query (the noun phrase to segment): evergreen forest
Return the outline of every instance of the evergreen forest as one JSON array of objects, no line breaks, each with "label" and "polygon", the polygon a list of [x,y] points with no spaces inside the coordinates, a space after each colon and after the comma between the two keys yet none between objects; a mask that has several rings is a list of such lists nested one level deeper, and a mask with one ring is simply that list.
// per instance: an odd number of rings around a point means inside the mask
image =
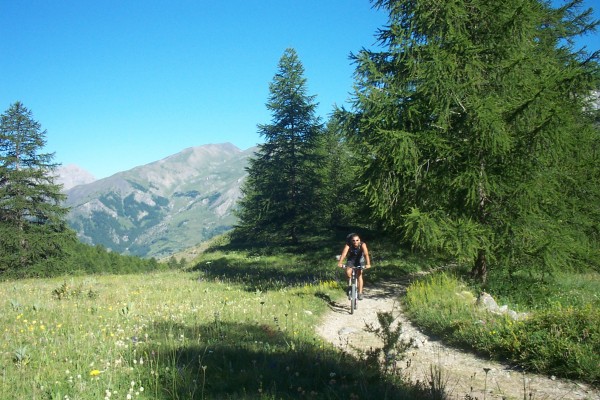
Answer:
[{"label": "evergreen forest", "polygon": [[572,1],[557,9],[540,0],[498,2],[374,1],[374,6],[389,11],[389,23],[378,32],[380,51],[362,50],[351,56],[356,68],[352,108],[335,108],[326,124],[314,115],[316,96],[308,93],[303,66],[294,49],[285,50],[271,84],[267,107],[273,118],[258,128],[264,140],[248,169],[234,237],[241,241],[285,242],[298,243],[315,233],[355,228],[377,232],[417,251],[444,256],[470,268],[472,276],[484,284],[492,271],[511,277],[523,270],[543,276],[561,270],[599,270],[600,186],[598,112],[598,55],[574,47],[573,38],[596,28],[590,10],[580,11],[580,1]]}]

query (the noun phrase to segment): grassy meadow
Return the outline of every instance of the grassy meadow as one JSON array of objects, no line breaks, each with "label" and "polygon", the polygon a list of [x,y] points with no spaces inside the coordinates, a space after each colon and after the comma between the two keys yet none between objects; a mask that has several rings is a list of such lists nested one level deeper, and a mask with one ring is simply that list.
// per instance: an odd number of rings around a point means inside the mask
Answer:
[{"label": "grassy meadow", "polygon": [[[1,282],[0,399],[284,399],[301,398],[324,399],[383,399],[446,398],[423,387],[410,387],[369,354],[352,355],[334,348],[316,336],[314,328],[334,300],[344,298],[345,279],[335,266],[338,243],[313,243],[309,251],[281,248],[236,249],[217,242],[181,269],[129,275],[96,275]],[[531,371],[570,377],[597,385],[600,374],[600,298],[599,274],[562,273],[540,285],[524,278],[510,283],[497,277],[490,280],[487,290],[501,303],[530,316],[519,322],[478,310],[471,302],[479,289],[456,268],[425,275],[412,283],[403,302],[414,321],[429,333],[442,337],[449,343],[496,358],[507,359]],[[444,262],[413,255],[373,239],[369,241],[375,268],[368,272],[369,282],[400,279],[412,273],[442,266]]]},{"label": "grassy meadow", "polygon": [[314,265],[292,255],[259,255],[252,252],[228,252],[214,251],[203,256],[187,269],[131,275],[104,275],[0,282],[2,342],[0,364],[0,398],[55,399],[232,399],[343,398],[414,398],[420,396],[418,389],[405,387],[397,378],[384,376],[379,366],[335,349],[315,336],[314,327],[334,299],[343,295],[333,257]]}]

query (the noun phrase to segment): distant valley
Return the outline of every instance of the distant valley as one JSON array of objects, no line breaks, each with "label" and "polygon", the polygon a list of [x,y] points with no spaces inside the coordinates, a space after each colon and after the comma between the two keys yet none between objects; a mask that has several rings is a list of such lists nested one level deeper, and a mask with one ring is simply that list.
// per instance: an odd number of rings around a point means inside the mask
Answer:
[{"label": "distant valley", "polygon": [[240,186],[246,174],[245,168],[256,147],[243,151],[229,143],[192,147],[164,159],[119,173],[107,178],[96,180],[87,172],[76,166],[60,167],[57,181],[63,184],[69,209],[68,222],[77,233],[81,241],[91,244],[104,246],[112,251],[144,257],[162,258],[196,245],[232,228],[236,220],[233,211],[240,194]]}]

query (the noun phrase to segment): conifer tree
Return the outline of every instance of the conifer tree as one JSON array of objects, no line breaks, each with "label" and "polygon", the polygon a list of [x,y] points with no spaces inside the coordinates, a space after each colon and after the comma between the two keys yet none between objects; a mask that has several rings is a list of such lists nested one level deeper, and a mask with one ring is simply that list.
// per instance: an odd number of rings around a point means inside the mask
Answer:
[{"label": "conifer tree", "polygon": [[322,128],[319,120],[315,115],[316,104],[313,97],[307,94],[304,68],[294,49],[287,49],[279,61],[278,71],[270,85],[270,94],[266,107],[272,114],[272,123],[259,125],[259,131],[264,140],[255,155],[249,162],[248,175],[242,189],[243,197],[239,203],[239,222],[236,229],[237,235],[267,239],[285,238],[297,243],[300,235],[318,228],[322,220],[321,213],[323,178],[318,147]]},{"label": "conifer tree", "polygon": [[359,177],[362,167],[362,163],[350,143],[346,140],[345,133],[350,125],[346,119],[352,119],[353,115],[342,108],[335,111],[327,123],[324,133],[324,141],[323,151],[325,155],[323,166],[326,171],[326,187],[327,193],[324,204],[327,211],[323,214],[329,217],[328,228],[349,228],[353,230],[359,227],[371,227],[367,202],[360,190]]},{"label": "conifer tree", "polygon": [[14,272],[30,275],[26,269],[63,254],[67,244],[74,244],[75,235],[67,226],[64,218],[68,210],[61,205],[65,197],[60,191],[61,187],[54,183],[54,172],[56,165],[52,163],[53,154],[41,152],[45,144],[46,131],[41,131],[41,125],[32,118],[32,113],[19,102],[15,102],[0,118],[0,272],[10,270]]},{"label": "conifer tree", "polygon": [[[414,246],[447,251],[464,261],[471,260],[474,274],[484,281],[490,264],[501,265],[513,271],[522,267],[548,270],[564,266],[583,255],[596,252],[599,244],[590,235],[594,219],[585,203],[600,200],[598,184],[587,185],[587,198],[576,187],[576,171],[591,160],[584,153],[593,143],[595,132],[589,118],[583,112],[598,76],[597,55],[573,50],[572,38],[593,28],[590,11],[576,13],[581,0],[574,0],[556,10],[542,0],[461,0],[446,2],[434,0],[378,0],[374,5],[389,10],[389,25],[378,33],[385,50],[378,52],[362,51],[355,56],[357,81],[355,100],[356,125],[350,136],[362,153],[366,168],[361,179],[375,215],[390,229],[401,231]],[[564,184],[571,189],[576,198],[567,198]]]}]

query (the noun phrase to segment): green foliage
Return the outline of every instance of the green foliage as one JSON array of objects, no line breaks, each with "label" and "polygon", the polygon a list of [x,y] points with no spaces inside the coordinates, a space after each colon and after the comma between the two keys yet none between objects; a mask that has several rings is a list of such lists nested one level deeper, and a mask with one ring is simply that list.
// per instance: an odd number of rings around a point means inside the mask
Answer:
[{"label": "green foliage", "polygon": [[558,271],[551,275],[543,274],[533,269],[528,271],[524,270],[509,276],[506,271],[496,271],[491,274],[486,286],[488,291],[495,293],[502,301],[510,303],[516,307],[540,309],[551,307],[556,304],[560,304],[564,307],[574,307],[579,308],[591,304],[600,307],[600,280],[597,273],[592,272]]},{"label": "green foliage", "polygon": [[64,249],[75,241],[75,235],[67,226],[64,219],[68,210],[61,205],[65,198],[61,191],[61,187],[54,183],[54,170],[56,165],[52,163],[53,154],[40,153],[45,144],[45,131],[41,131],[41,125],[33,120],[32,113],[19,102],[15,102],[0,118],[0,273],[25,273],[35,265],[46,262],[51,259],[59,260],[65,256]]},{"label": "green foliage", "polygon": [[254,157],[249,160],[248,175],[242,187],[243,198],[239,201],[238,224],[234,231],[240,237],[253,240],[257,238],[298,242],[300,236],[313,231],[322,225],[323,185],[324,178],[321,164],[324,155],[319,152],[321,125],[315,114],[314,96],[306,95],[306,83],[303,66],[294,49],[287,49],[280,60],[277,73],[270,85],[270,94],[267,108],[272,114],[272,124],[259,125],[259,131],[266,141],[259,148]]},{"label": "green foliage", "polygon": [[[66,256],[59,258],[50,258],[32,265],[27,270],[13,271],[9,270],[0,275],[1,279],[20,279],[30,277],[54,277],[68,275],[107,274],[118,274],[141,273],[155,271],[167,268],[166,264],[160,264],[154,258],[144,259],[134,256],[123,255],[109,251],[101,245],[92,246],[77,242],[72,242],[62,248]],[[180,267],[185,264],[181,262]]]},{"label": "green foliage", "polygon": [[342,110],[338,110],[332,116],[328,122],[323,134],[320,148],[322,153],[322,168],[325,173],[323,203],[323,210],[320,219],[326,222],[326,226],[335,228],[356,226],[357,225],[370,226],[369,212],[367,208],[367,204],[357,182],[361,166],[360,159],[356,157],[356,152],[345,139],[344,132],[346,125],[345,118],[348,114]]},{"label": "green foliage", "polygon": [[[552,299],[535,304],[535,308],[526,308],[528,317],[515,320],[504,314],[495,314],[476,307],[474,303],[475,298],[464,283],[448,274],[440,273],[415,283],[408,288],[406,299],[407,310],[416,323],[430,333],[441,336],[445,341],[495,358],[509,361],[535,372],[577,379],[596,384],[600,381],[600,299],[596,294],[600,280],[598,275],[588,275],[593,284],[587,286],[576,283],[582,278],[571,274],[572,280],[566,284],[559,279],[548,287],[538,282],[536,286],[545,286],[544,292]],[[498,297],[507,300],[512,308],[535,286],[528,282],[517,289]]]},{"label": "green foliage", "polygon": [[491,2],[487,1],[381,1],[374,4],[389,11],[389,24],[379,32],[379,39],[385,49],[379,52],[364,50],[355,56],[357,81],[353,118],[348,118],[347,136],[364,163],[359,180],[375,218],[390,231],[402,232],[414,247],[439,251],[473,263],[473,272],[485,281],[488,265],[517,270],[531,264],[547,273],[573,264],[598,266],[598,205],[600,201],[600,186],[589,183],[598,181],[598,136],[590,116],[590,92],[597,88],[599,73],[596,54],[591,56],[575,51],[567,40],[592,28],[589,11],[579,15],[575,10],[581,2],[575,1],[558,10],[539,0]]},{"label": "green foliage", "polygon": [[[368,362],[374,365],[380,365],[383,373],[398,373],[397,369],[400,362],[406,358],[407,352],[413,345],[413,341],[401,340],[402,330],[402,323],[394,323],[397,321],[392,312],[377,312],[378,326],[368,324],[365,329],[368,332],[372,333],[382,341],[383,345],[379,348],[371,348],[366,351],[366,358]],[[361,349],[356,349],[359,351],[365,351]]]},{"label": "green foliage", "polygon": [[57,300],[61,300],[73,298],[80,298],[84,296],[90,299],[97,299],[99,294],[98,290],[93,287],[93,285],[86,285],[83,283],[75,284],[72,282],[68,284],[65,280],[60,286],[52,290],[52,296]]},{"label": "green foliage", "polygon": [[600,310],[596,307],[589,306],[576,309],[570,307],[564,308],[559,304],[548,310],[539,311],[530,319],[526,321],[523,326],[503,334],[500,342],[510,340],[512,344],[519,345],[515,350],[520,350],[519,359],[524,365],[532,369],[584,380],[596,384],[600,382]]}]

